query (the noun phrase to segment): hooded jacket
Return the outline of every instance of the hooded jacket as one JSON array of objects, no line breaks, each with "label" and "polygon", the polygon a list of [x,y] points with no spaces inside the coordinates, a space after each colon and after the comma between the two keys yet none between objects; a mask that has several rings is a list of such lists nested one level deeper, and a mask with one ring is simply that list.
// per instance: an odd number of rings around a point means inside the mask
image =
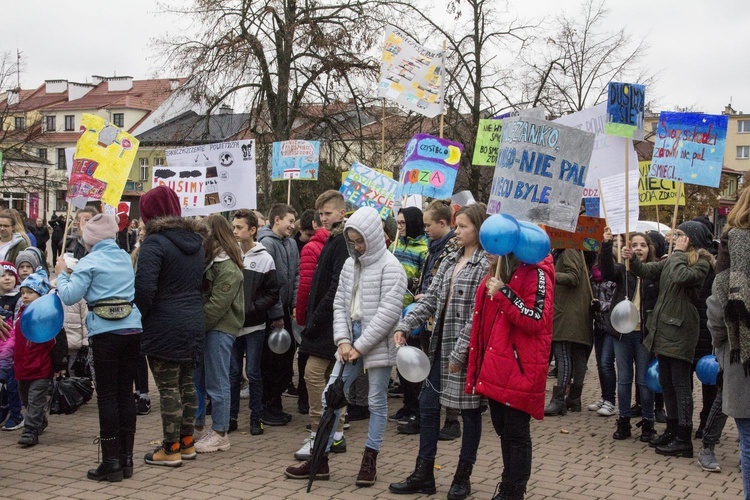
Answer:
[{"label": "hooded jacket", "polygon": [[300,262],[299,283],[296,301],[296,320],[299,325],[306,325],[308,300],[313,277],[318,260],[324,246],[331,232],[322,227],[316,230],[314,234],[302,249],[300,256]]},{"label": "hooded jacket", "polygon": [[3,260],[15,263],[17,257],[19,253],[29,247],[29,245],[22,235],[14,232],[8,247],[5,249],[5,253],[4,257],[0,254],[0,260]]},{"label": "hooded jacket", "polygon": [[254,247],[243,255],[243,261],[245,316],[243,327],[241,334],[265,329],[266,321],[280,319],[280,317],[271,316],[270,312],[279,301],[279,285],[276,275],[275,264],[273,259],[262,244],[256,243]]},{"label": "hooded jacket", "polygon": [[283,310],[295,307],[297,290],[299,282],[299,270],[300,256],[298,248],[293,238],[282,238],[272,231],[269,226],[264,226],[259,230],[257,239],[274,259],[277,277],[280,287],[280,302],[277,306],[279,310],[272,313],[277,317],[284,317]]},{"label": "hooded jacket", "polygon": [[[399,261],[386,250],[384,233],[378,212],[370,207],[364,207],[357,210],[346,223],[345,231],[351,229],[362,235],[365,241],[365,250],[362,255],[358,254],[351,243],[347,242],[349,256],[342,269],[334,302],[334,344],[349,343],[363,355],[365,369],[396,365],[396,347],[391,336],[395,326],[401,317],[403,296],[406,290],[406,275]],[[362,334],[355,342],[352,336],[352,300],[358,287],[360,303]]]},{"label": "hooded jacket", "polygon": [[215,330],[237,336],[244,323],[244,294],[243,283],[244,277],[241,269],[223,252],[212,260],[204,272],[202,292],[203,308],[205,320],[205,331],[211,331]]},{"label": "hooded jacket", "polygon": [[146,226],[147,235],[140,248],[135,279],[135,302],[142,314],[141,353],[172,362],[192,362],[198,346],[203,344],[205,322],[201,295],[204,267],[203,235],[205,231],[197,221],[175,217],[159,217],[149,221]]},{"label": "hooded jacket", "polygon": [[540,421],[544,414],[546,379],[552,336],[552,325],[555,283],[553,259],[549,255],[537,265],[520,264],[509,281],[491,298],[486,293],[486,277],[477,289],[469,353],[466,386],[466,393],[484,395],[502,404],[529,414]]},{"label": "hooded jacket", "polygon": [[566,249],[559,256],[555,264],[555,293],[553,331],[554,341],[566,341],[591,346],[593,341],[592,323],[590,313],[590,306],[592,297],[589,285],[589,271],[580,250]]}]

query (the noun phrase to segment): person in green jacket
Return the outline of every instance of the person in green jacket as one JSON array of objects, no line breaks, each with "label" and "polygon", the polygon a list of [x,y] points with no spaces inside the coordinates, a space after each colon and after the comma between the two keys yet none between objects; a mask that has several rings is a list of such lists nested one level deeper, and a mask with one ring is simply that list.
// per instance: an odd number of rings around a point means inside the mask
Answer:
[{"label": "person in green jacket", "polygon": [[[233,344],[244,323],[244,291],[242,270],[244,266],[240,249],[235,240],[230,222],[218,215],[211,215],[205,220],[209,233],[204,245],[206,260],[202,292],[206,334],[202,352],[198,354],[194,377],[198,403],[195,425],[195,435],[202,436],[196,440],[195,449],[198,454],[229,450],[230,446],[228,436],[231,400],[229,371]],[[212,407],[212,425],[210,431],[204,432],[206,395],[210,396]]]},{"label": "person in green jacket", "polygon": [[695,304],[704,281],[713,265],[714,259],[706,250],[712,245],[711,235],[706,226],[698,222],[689,221],[679,225],[673,234],[674,242],[674,251],[668,259],[651,263],[641,263],[629,246],[622,249],[622,256],[630,261],[630,272],[641,278],[659,280],[659,294],[653,311],[649,313],[647,321],[648,334],[642,344],[657,356],[659,363],[659,381],[662,388],[667,415],[667,430],[651,440],[650,446],[655,447],[657,454],[693,458],[692,433],[693,400],[691,379],[692,375],[691,366],[699,334],[700,322],[699,314]]}]

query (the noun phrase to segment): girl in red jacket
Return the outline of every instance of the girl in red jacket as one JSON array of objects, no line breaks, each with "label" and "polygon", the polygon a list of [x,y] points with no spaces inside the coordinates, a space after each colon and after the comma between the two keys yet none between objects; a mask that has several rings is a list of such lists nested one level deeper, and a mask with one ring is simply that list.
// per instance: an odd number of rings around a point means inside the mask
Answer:
[{"label": "girl in red jacket", "polygon": [[477,290],[470,344],[466,385],[466,393],[483,395],[488,398],[493,426],[500,437],[504,467],[496,498],[523,499],[531,472],[532,446],[530,431],[530,417],[541,420],[544,414],[545,392],[548,362],[552,337],[553,295],[555,281],[553,260],[549,255],[537,265],[528,265],[520,262],[512,254],[502,258],[500,277],[494,278],[498,260],[498,256],[490,256],[491,270]]}]

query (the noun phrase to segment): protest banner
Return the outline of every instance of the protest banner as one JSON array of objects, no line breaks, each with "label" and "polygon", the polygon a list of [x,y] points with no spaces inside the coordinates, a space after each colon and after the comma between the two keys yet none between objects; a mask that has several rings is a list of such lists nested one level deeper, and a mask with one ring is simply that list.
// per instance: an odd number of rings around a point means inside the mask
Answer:
[{"label": "protest banner", "polygon": [[605,129],[606,134],[639,140],[644,140],[645,85],[614,82],[610,82],[608,87],[607,118]]},{"label": "protest banner", "polygon": [[599,183],[601,191],[602,212],[607,221],[607,224],[611,229],[614,234],[621,234],[626,232],[626,206],[628,207],[629,213],[629,227],[632,228],[636,227],[639,217],[638,194],[638,184],[639,178],[635,175],[630,175],[628,180],[629,184],[628,194],[630,199],[627,205],[625,201],[626,191],[624,188],[625,184],[625,172],[616,175],[600,179]]},{"label": "protest banner", "polygon": [[272,169],[272,181],[293,180],[318,180],[320,141],[296,140],[273,142]]},{"label": "protest banner", "polygon": [[[394,175],[392,171],[374,168],[368,167],[369,168],[374,171],[385,176],[390,179],[393,179],[393,175]],[[341,177],[342,183],[343,183],[348,175],[349,171],[344,169],[341,173]],[[357,163],[359,162],[354,162]]]},{"label": "protest banner", "polygon": [[204,168],[190,166],[184,167],[172,166],[155,168],[154,167],[153,174],[152,189],[158,186],[166,186],[173,190],[177,195],[180,201],[180,206],[185,209],[194,208],[203,208],[205,203],[206,187],[206,169]]},{"label": "protest banner", "polygon": [[600,198],[596,197],[590,197],[586,198],[583,198],[586,216],[593,217],[601,217],[600,210]]},{"label": "protest banner", "polygon": [[257,178],[254,140],[239,140],[166,150],[167,168],[174,170],[178,167],[189,167],[193,170],[204,172],[203,203],[192,207],[192,201],[188,198],[188,206],[183,205],[182,216],[200,216],[243,208],[256,208]]},{"label": "protest banner", "polygon": [[378,97],[388,99],[410,110],[431,118],[443,113],[444,75],[445,71],[444,64],[445,50],[429,49],[419,44],[403,31],[390,25],[385,28],[385,38],[378,84]]},{"label": "protest banner", "polygon": [[662,112],[659,118],[649,176],[664,179],[706,186],[715,188],[719,187],[727,132],[728,115],[711,115],[699,113]]},{"label": "protest banner", "polygon": [[600,243],[603,239],[604,231],[606,224],[604,219],[582,215],[578,217],[577,223],[574,232],[565,231],[547,226],[542,226],[550,238],[551,248],[556,249],[569,248],[579,250],[599,252],[600,247]]},{"label": "protest banner", "polygon": [[594,134],[548,121],[521,117],[504,120],[503,132],[498,161],[489,198],[488,213],[503,213],[511,215],[518,219],[569,231],[574,231],[576,224],[594,142]]},{"label": "protest banner", "polygon": [[38,192],[29,193],[29,206],[28,215],[29,219],[33,221],[39,217],[39,204],[40,198]]},{"label": "protest banner", "polygon": [[623,171],[626,163],[625,152],[628,147],[628,162],[629,170],[633,172],[633,176],[637,178],[638,166],[638,158],[632,142],[624,138],[606,134],[605,127],[607,120],[607,103],[603,103],[596,106],[568,115],[558,118],[553,122],[576,128],[596,134],[583,193],[584,198],[599,197],[597,180],[602,178],[611,176]]},{"label": "protest banner", "polygon": [[497,163],[497,158],[502,131],[502,120],[498,119],[480,119],[472,161],[472,165],[485,166],[495,166]]},{"label": "protest banner", "polygon": [[395,198],[399,187],[396,181],[356,161],[351,166],[339,191],[343,194],[345,201],[359,207],[369,206],[377,209],[382,219],[386,219],[392,210]]},{"label": "protest banner", "polygon": [[417,134],[407,144],[403,163],[400,172],[398,198],[411,194],[417,194],[433,198],[448,198],[452,195],[463,149],[463,144],[425,134]]},{"label": "protest banner", "polygon": [[116,207],[120,200],[134,159],[140,142],[131,135],[96,115],[84,113],[81,120],[80,135],[77,142],[68,183],[67,200],[78,197],[99,200],[106,204]]},{"label": "protest banner", "polygon": [[[643,161],[639,163],[640,176],[638,188],[639,194],[639,206],[674,205],[678,191],[677,182],[658,178],[648,177],[651,161]],[[680,185],[680,195],[679,205],[685,206],[684,186]]]}]

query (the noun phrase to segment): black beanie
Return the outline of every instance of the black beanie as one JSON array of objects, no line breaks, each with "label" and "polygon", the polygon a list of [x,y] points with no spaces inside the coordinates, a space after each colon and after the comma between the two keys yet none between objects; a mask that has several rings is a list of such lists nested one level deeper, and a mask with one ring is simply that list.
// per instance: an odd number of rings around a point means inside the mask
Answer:
[{"label": "black beanie", "polygon": [[424,224],[422,211],[418,208],[414,207],[407,207],[400,210],[404,217],[406,224],[406,236],[410,238],[416,238],[424,234]]},{"label": "black beanie", "polygon": [[694,221],[688,221],[679,225],[677,229],[685,233],[688,237],[695,248],[700,249],[708,249],[712,247],[713,243],[711,234],[707,227],[703,223]]},{"label": "black beanie", "polygon": [[646,235],[650,238],[655,250],[655,258],[658,260],[667,253],[667,248],[666,241],[664,237],[660,232],[655,230],[646,231]]}]

